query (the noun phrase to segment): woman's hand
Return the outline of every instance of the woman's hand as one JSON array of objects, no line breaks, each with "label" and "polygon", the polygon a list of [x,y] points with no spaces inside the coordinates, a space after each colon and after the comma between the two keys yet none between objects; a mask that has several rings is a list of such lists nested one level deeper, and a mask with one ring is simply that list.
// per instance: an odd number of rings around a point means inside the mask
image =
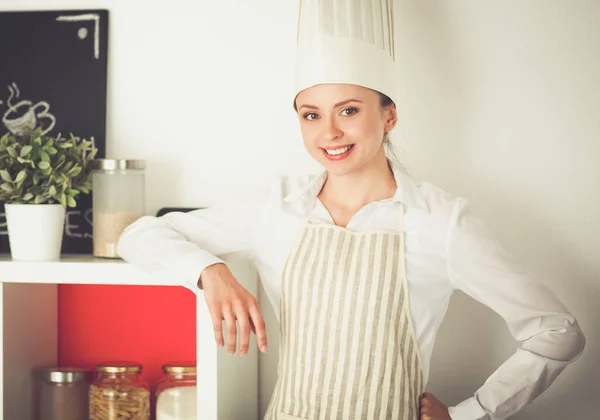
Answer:
[{"label": "woman's hand", "polygon": [[256,334],[259,348],[262,352],[266,352],[267,344],[266,327],[256,299],[253,295],[248,292],[234,277],[228,267],[224,264],[216,264],[206,268],[202,273],[200,278],[213,324],[215,339],[219,346],[224,347],[224,340],[221,321],[225,321],[227,328],[227,347],[229,353],[235,354],[237,333],[236,320],[239,326],[240,332],[239,355],[244,356],[249,350],[250,330]]},{"label": "woman's hand", "polygon": [[449,413],[448,408],[432,394],[425,392],[421,398],[420,416],[420,420],[451,420]]}]

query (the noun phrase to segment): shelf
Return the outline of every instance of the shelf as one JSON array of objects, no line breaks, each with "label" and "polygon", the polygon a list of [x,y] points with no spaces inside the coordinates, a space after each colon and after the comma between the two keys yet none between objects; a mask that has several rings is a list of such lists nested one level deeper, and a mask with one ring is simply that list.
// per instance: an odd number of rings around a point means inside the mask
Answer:
[{"label": "shelf", "polygon": [[[47,262],[17,262],[11,260],[10,255],[0,253],[0,328],[2,335],[0,342],[0,376],[3,380],[0,386],[0,420],[35,420],[31,373],[37,367],[58,364],[58,300],[58,284],[161,286],[186,286],[176,283],[166,272],[162,275],[152,275],[126,261],[95,258],[90,255],[65,255],[59,261]],[[258,420],[259,410],[259,354],[255,337],[251,337],[250,349],[246,357],[228,355],[226,349],[215,346],[212,321],[207,309],[203,293],[194,291],[196,303],[196,345],[198,418],[209,420]],[[250,260],[225,259],[233,274],[250,293],[258,295],[258,274]],[[161,331],[155,331],[156,336],[159,340]],[[108,304],[106,310],[114,310]]]},{"label": "shelf", "polygon": [[109,259],[97,258],[90,255],[64,255],[59,261],[38,262],[12,261],[9,254],[0,254],[0,283],[32,283],[65,284],[119,285],[174,286],[178,286],[164,276],[152,275],[137,267],[120,259]]}]

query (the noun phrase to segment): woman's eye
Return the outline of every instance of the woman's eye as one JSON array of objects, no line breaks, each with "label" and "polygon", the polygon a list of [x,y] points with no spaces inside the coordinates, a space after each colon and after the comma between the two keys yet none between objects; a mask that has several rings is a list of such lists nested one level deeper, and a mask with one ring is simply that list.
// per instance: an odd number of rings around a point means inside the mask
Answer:
[{"label": "woman's eye", "polygon": [[318,118],[318,115],[315,113],[308,113],[304,115],[304,119],[309,120],[314,120]]},{"label": "woman's eye", "polygon": [[349,116],[353,115],[358,112],[357,108],[351,107],[347,108],[345,108],[342,112],[344,115]]}]

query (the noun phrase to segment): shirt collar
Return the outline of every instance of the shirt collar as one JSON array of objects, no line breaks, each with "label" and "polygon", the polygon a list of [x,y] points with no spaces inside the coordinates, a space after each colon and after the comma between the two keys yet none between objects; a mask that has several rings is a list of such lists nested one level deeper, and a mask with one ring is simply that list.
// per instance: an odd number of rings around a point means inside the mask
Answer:
[{"label": "shirt collar", "polygon": [[[396,192],[392,198],[384,201],[390,201],[396,203],[403,203],[408,207],[413,207],[428,212],[429,207],[423,194],[412,177],[407,173],[405,169],[393,163],[390,163],[397,186]],[[284,202],[291,203],[301,203],[304,208],[308,210],[313,208],[317,197],[323,186],[327,178],[327,173],[324,171],[315,176],[302,187],[295,191],[289,192],[284,198]]]}]

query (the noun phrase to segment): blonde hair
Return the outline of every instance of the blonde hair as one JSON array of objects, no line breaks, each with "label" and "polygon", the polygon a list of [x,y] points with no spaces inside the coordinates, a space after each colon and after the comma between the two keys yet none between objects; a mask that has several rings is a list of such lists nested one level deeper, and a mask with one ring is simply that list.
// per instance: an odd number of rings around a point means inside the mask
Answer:
[{"label": "blonde hair", "polygon": [[388,162],[394,166],[398,167],[408,173],[409,171],[408,167],[404,164],[402,159],[399,157],[399,153],[404,154],[404,150],[398,150],[393,144],[389,136],[389,133],[384,133],[383,142],[384,152],[388,160]]},{"label": "blonde hair", "polygon": [[[389,132],[384,132],[383,143],[384,151],[389,163],[393,164],[395,166],[400,168],[408,173],[408,168],[403,162],[399,156],[398,153],[404,154],[404,150],[398,149],[394,146],[389,136]],[[394,104],[393,100],[386,95],[380,92],[378,92],[380,95],[380,104],[382,108],[386,108]]]}]

